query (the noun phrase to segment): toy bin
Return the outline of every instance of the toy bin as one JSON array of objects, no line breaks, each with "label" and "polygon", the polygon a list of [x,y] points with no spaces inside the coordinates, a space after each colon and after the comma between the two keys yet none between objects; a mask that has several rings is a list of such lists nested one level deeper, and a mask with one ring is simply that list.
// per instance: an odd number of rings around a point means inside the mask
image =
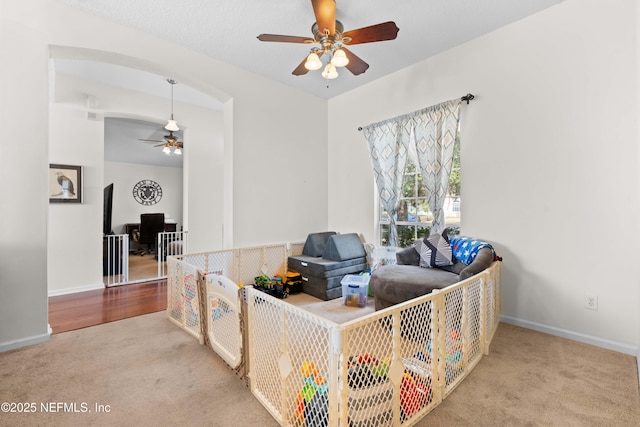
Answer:
[{"label": "toy bin", "polygon": [[345,306],[364,307],[367,305],[368,295],[368,285],[370,276],[367,274],[363,275],[346,275],[341,279],[343,301]]},{"label": "toy bin", "polygon": [[348,388],[348,418],[350,427],[362,427],[387,426],[392,424],[393,416],[393,386],[388,380],[365,388]]}]

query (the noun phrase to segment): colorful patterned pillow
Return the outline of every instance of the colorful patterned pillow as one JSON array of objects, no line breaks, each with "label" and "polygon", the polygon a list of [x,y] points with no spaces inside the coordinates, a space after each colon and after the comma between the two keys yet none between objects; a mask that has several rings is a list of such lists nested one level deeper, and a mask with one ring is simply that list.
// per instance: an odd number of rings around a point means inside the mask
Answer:
[{"label": "colorful patterned pillow", "polygon": [[453,255],[447,232],[444,231],[440,234],[432,234],[424,239],[416,249],[417,249],[420,254],[420,266],[428,268],[437,267],[448,266],[453,264]]},{"label": "colorful patterned pillow", "polygon": [[475,258],[478,252],[481,248],[488,247],[492,250],[495,257],[495,251],[489,243],[480,240],[462,236],[456,236],[451,241],[451,245],[453,249],[453,254],[456,259],[464,264],[469,265]]}]

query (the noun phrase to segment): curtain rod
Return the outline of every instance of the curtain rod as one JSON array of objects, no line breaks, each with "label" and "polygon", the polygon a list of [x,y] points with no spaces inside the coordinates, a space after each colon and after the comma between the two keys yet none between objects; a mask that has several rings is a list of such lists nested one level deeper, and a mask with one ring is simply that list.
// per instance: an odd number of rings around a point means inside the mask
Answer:
[{"label": "curtain rod", "polygon": [[473,100],[476,97],[473,94],[469,93],[461,97],[461,101],[466,101],[468,106],[469,102],[469,101]]},{"label": "curtain rod", "polygon": [[[470,101],[474,99],[475,97],[473,94],[469,93],[460,98],[462,102],[463,101],[466,101],[468,105]],[[358,127],[358,131],[362,131],[363,129],[363,127]]]}]

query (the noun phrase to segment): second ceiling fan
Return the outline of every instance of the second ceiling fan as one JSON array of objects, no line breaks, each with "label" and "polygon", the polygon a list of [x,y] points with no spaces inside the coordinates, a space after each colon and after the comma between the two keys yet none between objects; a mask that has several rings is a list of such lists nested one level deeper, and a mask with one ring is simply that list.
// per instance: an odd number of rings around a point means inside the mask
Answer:
[{"label": "second ceiling fan", "polygon": [[177,137],[173,135],[174,131],[179,131],[180,129],[178,126],[173,114],[173,87],[178,83],[174,80],[170,78],[166,80],[171,86],[171,116],[164,128],[169,131],[169,135],[164,136],[165,141],[146,139],[140,139],[141,141],[148,142],[156,142],[161,143],[154,146],[155,147],[164,147],[162,151],[166,154],[172,154],[180,155],[184,146],[183,141],[178,141]]},{"label": "second ceiling fan", "polygon": [[171,154],[171,153],[179,155],[182,154],[182,151],[184,144],[182,141],[178,141],[177,137],[173,135],[173,131],[169,131],[169,135],[164,136],[165,141],[146,139],[139,139],[140,141],[149,142],[156,142],[161,143],[153,146],[156,147],[164,147],[162,151],[167,154]]},{"label": "second ceiling fan", "polygon": [[311,0],[316,20],[312,27],[313,38],[306,37],[271,34],[260,34],[257,38],[261,41],[273,42],[304,43],[318,45],[311,48],[309,55],[293,70],[292,75],[304,75],[310,70],[316,70],[322,67],[321,55],[329,55],[329,61],[321,75],[325,78],[330,79],[338,76],[336,68],[343,66],[355,75],[362,74],[369,68],[368,64],[344,46],[396,39],[399,29],[395,23],[390,21],[345,32],[342,23],[336,19],[336,5],[335,0]]}]

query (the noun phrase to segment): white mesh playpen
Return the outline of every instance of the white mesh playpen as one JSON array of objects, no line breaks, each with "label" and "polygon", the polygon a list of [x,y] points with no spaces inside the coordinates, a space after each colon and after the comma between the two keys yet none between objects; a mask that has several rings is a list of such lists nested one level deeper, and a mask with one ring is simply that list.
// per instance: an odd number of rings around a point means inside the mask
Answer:
[{"label": "white mesh playpen", "polygon": [[250,284],[257,275],[285,275],[288,255],[300,255],[302,244],[284,244],[169,257],[168,294],[167,314],[171,320],[214,350],[230,366],[247,378],[252,393],[282,426],[355,426],[360,427],[413,425],[439,404],[472,370],[488,350],[499,321],[500,262],[496,262],[488,269],[470,278],[441,290],[342,324],[335,323],[248,286],[239,288],[240,283]]}]

